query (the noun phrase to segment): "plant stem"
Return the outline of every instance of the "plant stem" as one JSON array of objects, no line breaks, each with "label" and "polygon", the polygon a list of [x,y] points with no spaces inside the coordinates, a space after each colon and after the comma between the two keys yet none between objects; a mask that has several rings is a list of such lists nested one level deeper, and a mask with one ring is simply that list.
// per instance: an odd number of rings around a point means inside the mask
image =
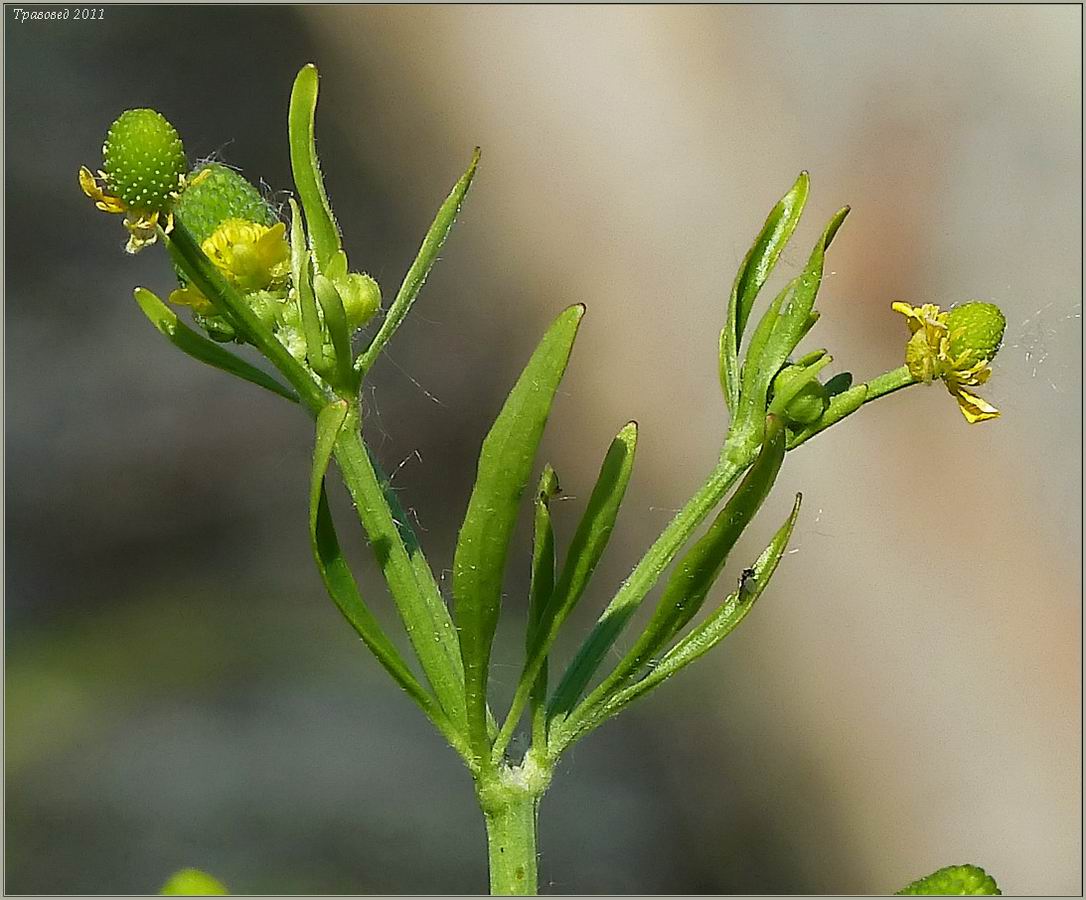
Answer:
[{"label": "plant stem", "polygon": [[[463,722],[463,683],[459,668],[459,647],[448,610],[441,598],[420,585],[413,563],[388,505],[359,431],[359,408],[353,403],[336,442],[334,452],[344,482],[348,489],[425,674],[445,714],[455,726]],[[455,746],[463,754],[463,744],[459,741]]]},{"label": "plant stem", "polygon": [[536,833],[538,798],[528,792],[510,797],[509,801],[484,812],[488,837],[490,888],[491,895],[533,896],[537,895],[537,866]]},{"label": "plant stem", "polygon": [[478,782],[478,799],[485,818],[488,842],[490,893],[495,896],[535,896],[537,892],[537,819],[539,802],[550,780],[552,770],[538,761],[530,752],[522,765],[515,768],[503,766],[481,777]]}]

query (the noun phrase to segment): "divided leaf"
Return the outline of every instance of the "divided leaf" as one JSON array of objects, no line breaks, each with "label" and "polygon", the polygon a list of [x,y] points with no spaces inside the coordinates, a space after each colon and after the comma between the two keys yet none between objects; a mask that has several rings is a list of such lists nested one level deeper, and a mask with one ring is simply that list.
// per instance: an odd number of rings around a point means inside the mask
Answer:
[{"label": "divided leaf", "polygon": [[637,424],[631,421],[618,434],[610,446],[581,520],[575,532],[559,578],[545,607],[541,610],[535,627],[530,631],[528,653],[509,714],[495,749],[496,754],[503,750],[517,724],[531,688],[544,668],[548,654],[564,622],[583,594],[593,573],[607,546],[632,473],[637,441]]},{"label": "divided leaf", "polygon": [[749,613],[766,588],[784,553],[798,517],[802,496],[797,494],[791,514],[756,561],[745,574],[738,588],[698,626],[672,648],[644,678],[616,693],[602,703],[570,718],[551,746],[551,753],[560,753],[589,732],[708,652],[730,634]]},{"label": "divided leaf", "polygon": [[785,430],[780,419],[771,417],[761,451],[739,487],[720,512],[706,533],[691,548],[672,572],[653,615],[641,636],[612,672],[584,701],[584,708],[606,703],[609,696],[619,690],[677,635],[698,612],[723,569],[731,550],[760,507],[775,481],[785,454]]}]

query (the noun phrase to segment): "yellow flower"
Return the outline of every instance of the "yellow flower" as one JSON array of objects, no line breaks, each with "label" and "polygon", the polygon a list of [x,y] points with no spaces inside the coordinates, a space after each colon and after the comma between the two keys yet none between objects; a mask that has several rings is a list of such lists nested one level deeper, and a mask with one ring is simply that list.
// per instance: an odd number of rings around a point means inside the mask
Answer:
[{"label": "yellow flower", "polygon": [[915,307],[902,302],[894,302],[891,309],[906,316],[912,335],[906,346],[906,364],[914,380],[928,383],[940,378],[957,401],[964,417],[970,424],[998,417],[1000,411],[968,389],[985,384],[991,375],[990,363],[1001,343],[1005,323],[1001,312],[992,304],[971,302],[946,312],[933,303]]},{"label": "yellow flower", "polygon": [[[280,222],[270,227],[236,218],[224,220],[201,245],[203,251],[228,281],[243,292],[249,293],[282,285],[289,275],[289,245],[285,238],[285,225]],[[172,303],[191,306],[198,313],[207,314],[213,311],[212,304],[193,284],[172,292],[169,299]]]}]

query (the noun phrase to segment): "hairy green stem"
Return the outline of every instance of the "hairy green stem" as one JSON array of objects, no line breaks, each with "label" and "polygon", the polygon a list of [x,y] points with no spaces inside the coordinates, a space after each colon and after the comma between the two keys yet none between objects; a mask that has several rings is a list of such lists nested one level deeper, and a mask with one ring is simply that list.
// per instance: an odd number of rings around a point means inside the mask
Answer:
[{"label": "hairy green stem", "polygon": [[[442,600],[420,585],[413,564],[387,502],[360,432],[358,406],[353,404],[335,444],[335,455],[342,477],[355,504],[358,514],[400,613],[424,672],[444,713],[455,725],[464,722],[463,682],[460,673],[458,639],[447,608]],[[453,744],[463,757],[465,749],[459,741]],[[423,627],[415,627],[418,622],[426,622]]]},{"label": "hairy green stem", "polygon": [[537,892],[537,826],[539,802],[550,781],[552,770],[550,764],[542,762],[534,754],[530,753],[519,767],[500,766],[479,777],[477,784],[478,799],[485,819],[488,841],[490,893],[495,896],[534,896]]}]

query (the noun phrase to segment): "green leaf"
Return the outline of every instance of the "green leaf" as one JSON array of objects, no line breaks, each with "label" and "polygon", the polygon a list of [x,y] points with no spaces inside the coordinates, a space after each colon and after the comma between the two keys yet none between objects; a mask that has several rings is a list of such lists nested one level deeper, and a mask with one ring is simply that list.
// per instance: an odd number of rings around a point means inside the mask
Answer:
[{"label": "green leaf", "polygon": [[740,444],[748,442],[760,443],[766,408],[767,391],[772,380],[814,322],[813,307],[823,274],[825,253],[850,209],[845,206],[833,216],[815,245],[803,271],[789,283],[775,300],[759,325],[744,362],[742,374],[741,400],[732,430]]},{"label": "green leaf", "polygon": [[800,174],[792,187],[772,209],[762,228],[740,266],[730,295],[726,323],[720,338],[720,370],[722,385],[729,410],[734,414],[738,408],[739,395],[738,352],[749,316],[759,292],[775,266],[781,252],[793,234],[805,205],[809,189],[809,176],[805,171]]},{"label": "green leaf", "polygon": [[734,482],[753,459],[752,455],[746,460],[722,460],[705,483],[677,514],[641,559],[602,614],[591,632],[566,670],[549,704],[548,715],[551,722],[570,711],[589,683],[598,668],[649,591],[698,527],[723,498]]},{"label": "green leaf", "polygon": [[270,329],[264,325],[239,292],[223,277],[196,242],[180,217],[175,215],[173,228],[169,235],[160,234],[186,278],[195,285],[247,340],[269,359],[295,389],[299,396],[314,413],[323,408],[327,401],[324,391],[280,342]]},{"label": "green leaf", "polygon": [[610,445],[584,513],[573,538],[557,583],[549,600],[540,615],[537,627],[531,631],[527,657],[508,717],[494,749],[496,757],[503,752],[518,722],[531,689],[563,624],[583,594],[609,540],[632,473],[637,441],[637,424],[631,421],[619,433]]},{"label": "green leaf", "polygon": [[559,383],[567,365],[585,307],[577,304],[561,313],[544,336],[510,394],[482,446],[476,481],[456,548],[453,567],[453,592],[464,667],[468,725],[473,749],[482,760],[489,749],[485,718],[488,669],[492,642],[500,611],[503,576],[510,542],[517,518],[519,503],[530,476],[536,451]]},{"label": "green leaf", "polygon": [[[550,512],[550,501],[559,494],[560,489],[556,474],[551,466],[547,463],[541,476],[535,502],[533,551],[529,597],[528,626],[526,632],[526,654],[530,653],[542,620],[543,611],[554,590],[556,562],[555,541]],[[547,662],[545,657],[529,694],[529,701],[532,718],[533,746],[544,747],[546,739],[546,715]]]},{"label": "green leaf", "polygon": [[148,319],[171,343],[193,358],[264,388],[293,402],[298,403],[297,394],[277,381],[269,375],[186,326],[166,304],[149,290],[141,287],[135,289],[134,294],[137,303]]},{"label": "green leaf", "polygon": [[474,177],[480,159],[480,150],[476,147],[469,166],[440,208],[422,244],[415,260],[409,269],[395,299],[389,309],[381,326],[370,345],[354,364],[363,375],[370,369],[406,316],[418,295],[459,212],[461,205]]},{"label": "green leaf", "polygon": [[224,885],[211,875],[198,869],[189,868],[181,870],[173,874],[162,887],[159,893],[164,896],[226,896],[231,893]]},{"label": "green leaf", "polygon": [[290,197],[291,221],[291,268],[292,280],[297,293],[302,325],[306,346],[306,356],[312,369],[322,376],[327,376],[332,369],[332,361],[327,358],[324,352],[324,337],[313,289],[310,255],[306,242],[301,213],[295,200]]},{"label": "green leaf", "polygon": [[288,125],[291,166],[296,187],[304,209],[308,233],[318,270],[326,273],[333,256],[341,250],[340,234],[325,191],[315,145],[314,126],[319,76],[315,66],[309,63],[299,71],[292,90],[288,116]]},{"label": "green leaf", "polygon": [[312,552],[326,589],[341,612],[389,674],[436,724],[443,725],[444,715],[433,698],[416,679],[363,600],[348,564],[342,553],[328,503],[324,480],[337,440],[346,420],[349,407],[345,400],[327,405],[317,416],[315,451],[310,486],[309,527]]},{"label": "green leaf", "polygon": [[785,452],[785,430],[780,419],[772,417],[761,452],[734,494],[725,505],[703,537],[694,544],[672,572],[650,621],[639,639],[618,664],[615,669],[584,701],[585,709],[605,703],[610,695],[625,685],[655,655],[673,639],[698,612],[723,569],[730,552],[768,494],[779,471]]},{"label": "green leaf", "polygon": [[564,722],[560,734],[552,734],[551,752],[557,754],[633,702],[650,691],[705,654],[730,634],[749,613],[766,588],[783,555],[797,519],[802,498],[798,493],[791,514],[741,581],[739,587],[699,625],[675,645],[645,677],[614,694],[604,702],[594,707],[583,705]]},{"label": "green leaf", "polygon": [[1002,894],[994,879],[981,868],[967,864],[945,867],[923,878],[917,880],[895,894],[899,895],[998,895]]},{"label": "green leaf", "polygon": [[324,321],[327,326],[332,340],[335,357],[335,387],[352,395],[359,389],[353,367],[351,341],[343,303],[338,291],[330,279],[318,273],[314,278],[314,289],[324,315]]}]

